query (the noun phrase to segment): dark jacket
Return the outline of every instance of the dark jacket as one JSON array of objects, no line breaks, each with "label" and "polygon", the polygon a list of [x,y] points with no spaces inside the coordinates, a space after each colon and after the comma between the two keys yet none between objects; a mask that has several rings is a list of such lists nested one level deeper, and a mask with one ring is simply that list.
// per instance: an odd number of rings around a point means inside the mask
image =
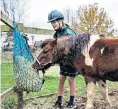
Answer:
[{"label": "dark jacket", "polygon": [[[53,36],[55,38],[59,38],[65,36],[75,37],[76,35],[76,33],[66,25],[64,25],[61,30],[56,31]],[[76,69],[71,67],[71,66],[66,65],[68,66],[64,66],[61,62],[60,67],[60,72],[62,72],[69,73],[67,74],[67,76],[70,76],[68,74],[69,74],[74,73],[76,73]]]}]

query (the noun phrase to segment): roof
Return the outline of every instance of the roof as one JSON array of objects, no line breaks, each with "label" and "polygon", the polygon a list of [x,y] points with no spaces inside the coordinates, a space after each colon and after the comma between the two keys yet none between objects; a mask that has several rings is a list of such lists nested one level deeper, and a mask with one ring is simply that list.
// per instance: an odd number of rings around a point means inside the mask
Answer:
[{"label": "roof", "polygon": [[43,41],[35,41],[34,44],[35,48],[36,47],[40,46],[40,43]]}]

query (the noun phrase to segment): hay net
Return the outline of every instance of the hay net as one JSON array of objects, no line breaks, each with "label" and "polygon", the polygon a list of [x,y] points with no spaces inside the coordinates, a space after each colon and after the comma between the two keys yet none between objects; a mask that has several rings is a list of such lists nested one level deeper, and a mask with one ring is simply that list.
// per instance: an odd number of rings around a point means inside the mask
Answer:
[{"label": "hay net", "polygon": [[41,74],[43,73],[39,73],[34,70],[31,66],[31,65],[33,61],[33,57],[31,53],[30,49],[27,44],[25,39],[23,37],[18,30],[16,26],[16,24],[17,23],[13,22],[14,26],[14,31],[13,35],[14,41],[13,57],[14,73],[14,77],[17,89],[25,91],[35,92],[40,91],[40,90],[42,86],[42,84],[43,76]]}]

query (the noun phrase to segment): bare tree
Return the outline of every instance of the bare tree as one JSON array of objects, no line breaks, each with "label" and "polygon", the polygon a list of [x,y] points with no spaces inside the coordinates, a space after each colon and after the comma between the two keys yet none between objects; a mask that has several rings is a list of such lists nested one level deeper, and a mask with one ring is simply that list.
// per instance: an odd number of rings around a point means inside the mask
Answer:
[{"label": "bare tree", "polygon": [[70,19],[72,15],[71,13],[71,9],[69,8],[65,9],[64,10],[65,21],[68,23],[72,22],[70,20]]},{"label": "bare tree", "polygon": [[1,6],[4,11],[9,15],[7,16],[11,18],[11,19],[16,21],[17,22],[23,22],[25,18],[25,15],[26,17],[28,13],[27,12],[28,7],[29,8],[28,4],[28,0],[2,0],[1,2]]},{"label": "bare tree", "polygon": [[76,31],[77,30],[76,27],[78,25],[77,20],[77,15],[76,11],[75,11],[68,7],[69,8],[64,9],[63,14],[64,12],[65,22],[70,25],[72,29]]},{"label": "bare tree", "polygon": [[[25,20],[25,16],[28,14],[27,11],[28,7],[29,8],[28,4],[28,0],[1,0],[1,4],[2,10],[6,13],[9,18],[17,22],[17,23],[22,22],[22,24]],[[3,46],[5,44],[4,48],[5,47],[9,48],[9,47],[13,46],[13,37],[12,32],[7,32],[5,36],[4,35],[5,41],[4,39]]]},{"label": "bare tree", "polygon": [[104,34],[109,36],[113,36],[113,34],[117,31],[114,28],[114,24],[112,19],[107,16],[109,15],[105,12],[104,8],[99,8],[97,3],[88,5],[80,6],[79,6],[78,10],[77,14],[78,12],[78,22],[79,20],[78,30],[84,32],[96,33],[97,34],[104,33]]}]

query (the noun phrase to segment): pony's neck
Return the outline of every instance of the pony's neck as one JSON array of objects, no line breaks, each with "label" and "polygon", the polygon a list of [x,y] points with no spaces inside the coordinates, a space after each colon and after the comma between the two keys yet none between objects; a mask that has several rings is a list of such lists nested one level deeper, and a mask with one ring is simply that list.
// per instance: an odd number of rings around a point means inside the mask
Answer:
[{"label": "pony's neck", "polygon": [[68,41],[66,41],[70,38],[67,36],[63,37],[57,39],[57,44],[54,48],[56,55],[54,56],[55,58],[54,59],[54,63],[58,63],[57,64],[61,63],[64,59],[65,56],[68,51]]},{"label": "pony's neck", "polygon": [[69,36],[65,36],[61,38],[58,38],[57,43],[57,50],[60,52],[62,53],[60,54],[67,55],[69,51],[69,47],[68,40],[71,38]]}]

